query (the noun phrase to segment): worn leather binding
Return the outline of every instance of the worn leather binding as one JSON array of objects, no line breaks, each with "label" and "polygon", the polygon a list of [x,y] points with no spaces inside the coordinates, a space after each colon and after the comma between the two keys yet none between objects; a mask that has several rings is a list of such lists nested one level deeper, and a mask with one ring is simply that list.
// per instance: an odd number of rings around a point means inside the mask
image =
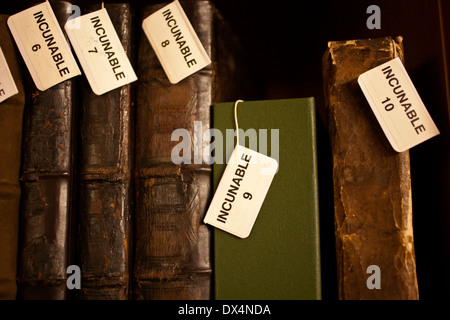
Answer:
[{"label": "worn leather binding", "polygon": [[[21,177],[22,195],[21,204],[18,284],[18,299],[68,299],[71,295],[66,287],[67,267],[73,263],[74,244],[73,239],[74,218],[73,197],[75,137],[76,87],[76,79],[69,79],[45,91],[39,91],[28,77],[24,127],[23,154]],[[62,28],[72,12],[67,10],[71,3],[64,1],[51,1],[50,3]]]},{"label": "worn leather binding", "polygon": [[[139,81],[137,89],[136,156],[136,210],[135,233],[135,253],[133,277],[133,294],[135,299],[211,299],[211,231],[202,221],[211,197],[211,166],[203,161],[194,161],[194,147],[191,148],[191,164],[174,165],[171,158],[172,148],[181,141],[171,141],[172,132],[177,129],[187,129],[190,133],[190,143],[194,141],[194,121],[200,121],[203,132],[210,128],[210,107],[214,101],[234,100],[247,97],[236,91],[238,87],[248,94],[248,75],[242,62],[243,56],[238,44],[224,21],[210,1],[179,1],[213,63],[175,85],[170,84],[148,40],[142,32],[139,42],[137,66],[137,74]],[[148,6],[143,14],[144,18],[166,4]],[[202,142],[203,151],[210,142]]]},{"label": "worn leather binding", "polygon": [[[132,85],[127,85],[99,96],[93,93],[86,79],[84,77],[80,121],[80,149],[79,194],[78,262],[82,271],[81,290],[77,291],[77,299],[105,299],[122,300],[129,299],[131,292],[130,279],[130,268],[132,244],[132,194],[131,174],[133,166],[134,130],[134,101]],[[126,52],[130,59],[132,54],[132,16],[130,4],[104,4]],[[91,12],[102,8],[99,4],[90,8]]]},{"label": "worn leather binding", "polygon": [[21,192],[19,180],[22,136],[22,122],[25,99],[19,54],[15,47],[14,42],[10,35],[6,24],[8,15],[0,15],[0,45],[19,92],[19,93],[0,103],[0,222],[0,299],[15,299],[17,290],[16,280],[19,221],[20,199]]},{"label": "worn leather binding", "polygon": [[[357,79],[360,74],[398,56],[403,60],[403,49],[401,37],[394,38],[387,37],[379,39],[329,42],[323,61],[325,95],[326,95],[330,137],[333,157],[334,196],[335,208],[335,227],[339,299],[418,299],[418,290],[413,235],[409,152],[397,153],[391,147],[359,87]],[[372,264],[380,267],[381,289],[369,289],[367,282],[373,271],[367,270]]]}]

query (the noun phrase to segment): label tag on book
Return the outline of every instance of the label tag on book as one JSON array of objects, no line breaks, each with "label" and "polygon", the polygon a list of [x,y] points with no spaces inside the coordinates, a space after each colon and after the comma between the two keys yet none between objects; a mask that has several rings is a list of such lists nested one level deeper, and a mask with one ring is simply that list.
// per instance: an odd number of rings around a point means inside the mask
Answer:
[{"label": "label tag on book", "polygon": [[54,13],[48,1],[27,9],[8,18],[8,25],[35,84],[38,89],[43,91],[57,84],[73,77],[81,74],[69,45],[66,40]]},{"label": "label tag on book", "polygon": [[19,92],[13,78],[2,50],[0,47],[0,103]]},{"label": "label tag on book", "polygon": [[198,37],[179,2],[177,0],[148,16],[142,23],[142,27],[162,66],[170,82],[174,84],[200,70],[211,63],[211,61]]},{"label": "label tag on book", "polygon": [[[76,18],[66,23],[65,28],[67,34],[78,58],[88,81],[94,93],[100,95],[137,80],[137,78],[109,16],[106,9],[103,8],[99,10]],[[80,26],[75,28],[71,25]]]},{"label": "label tag on book", "polygon": [[249,236],[274,177],[278,169],[278,162],[274,159],[238,144],[232,153],[205,217],[204,222],[241,238],[245,238]]},{"label": "label tag on book", "polygon": [[439,134],[439,131],[434,123],[399,58],[396,58],[362,74],[358,77],[358,82],[366,98],[392,147],[398,152],[403,152]]}]

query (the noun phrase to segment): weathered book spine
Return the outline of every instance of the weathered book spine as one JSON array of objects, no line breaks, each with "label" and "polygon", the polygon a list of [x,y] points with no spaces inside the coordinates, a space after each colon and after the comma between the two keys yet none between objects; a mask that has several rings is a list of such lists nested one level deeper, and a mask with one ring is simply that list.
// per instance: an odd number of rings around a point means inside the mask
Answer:
[{"label": "weathered book spine", "polygon": [[[77,299],[125,300],[130,298],[131,290],[130,268],[132,244],[132,225],[133,191],[131,181],[131,174],[133,166],[134,132],[134,101],[132,84],[127,85],[99,96],[93,93],[86,79],[84,77],[80,121],[80,146],[79,194],[78,259],[82,275],[81,280],[81,289],[77,293]],[[129,4],[104,4],[127,55],[132,62],[132,14]],[[101,6],[92,6],[91,11],[99,10]]]},{"label": "weathered book spine", "polygon": [[[73,263],[74,246],[73,237],[74,220],[73,197],[75,137],[76,80],[67,80],[45,91],[39,91],[28,77],[24,127],[23,154],[21,177],[22,194],[21,203],[18,285],[18,299],[66,299],[71,297],[66,287],[67,267]],[[71,3],[64,1],[50,1],[51,5],[62,28],[71,14]]]},{"label": "weathered book spine", "polygon": [[0,103],[0,222],[0,299],[15,299],[17,290],[16,280],[19,222],[20,200],[21,191],[19,182],[22,138],[22,127],[25,99],[19,54],[15,47],[14,42],[9,33],[6,22],[9,15],[0,15],[0,45],[14,80],[19,91],[19,93]]},{"label": "weathered book spine", "polygon": [[[241,82],[232,80],[238,69],[239,54],[233,56],[230,52],[238,47],[236,41],[232,44],[229,29],[210,1],[180,1],[183,8],[206,51],[211,58],[212,64],[174,85],[170,84],[149,42],[142,32],[139,43],[137,69],[139,81],[137,89],[136,156],[136,210],[135,233],[135,255],[133,277],[133,294],[136,299],[211,299],[212,274],[211,261],[211,230],[202,222],[211,196],[211,166],[199,157],[194,148],[209,148],[209,141],[199,141],[198,136],[194,138],[194,127],[196,126],[201,135],[210,128],[210,109],[213,101],[235,100],[246,96],[231,95]],[[192,146],[190,154],[184,154],[185,159],[190,157],[190,162],[178,165],[174,164],[171,158],[172,149],[181,141],[172,141],[171,136],[175,129],[186,129],[189,133],[188,144],[198,141],[196,146]],[[148,6],[145,11],[144,18],[165,4]],[[245,79],[245,72],[242,70],[241,80]],[[229,66],[237,66],[233,71]]]},{"label": "weathered book spine", "polygon": [[398,153],[393,150],[383,132],[357,83],[358,76],[366,71],[398,56],[403,60],[403,49],[401,37],[394,38],[387,37],[378,39],[329,42],[323,61],[325,94],[327,103],[328,121],[333,158],[333,170],[335,213],[335,227],[339,299],[418,299],[418,290],[413,235],[409,152]]}]

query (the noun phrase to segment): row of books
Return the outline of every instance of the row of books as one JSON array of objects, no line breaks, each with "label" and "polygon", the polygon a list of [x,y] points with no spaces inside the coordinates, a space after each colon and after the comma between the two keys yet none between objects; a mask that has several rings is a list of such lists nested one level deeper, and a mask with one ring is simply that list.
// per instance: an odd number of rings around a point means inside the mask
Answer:
[{"label": "row of books", "polygon": [[[104,4],[137,74],[138,81],[100,96],[93,93],[84,77],[68,80],[45,91],[38,91],[25,70],[6,26],[7,15],[0,16],[0,43],[20,92],[0,105],[0,191],[0,255],[0,298],[7,299],[313,299],[321,299],[321,278],[318,177],[315,102],[313,97],[281,100],[258,100],[258,90],[247,67],[245,54],[233,33],[211,1],[199,1],[181,1],[184,10],[212,61],[211,65],[176,84],[171,84],[143,32],[133,35],[143,18],[163,7],[164,3],[148,5],[138,18],[129,4]],[[418,291],[412,230],[411,188],[408,152],[397,153],[390,147],[357,84],[357,78],[361,73],[404,53],[400,37],[330,43],[323,62],[333,162],[334,202],[338,288],[340,299],[418,299]],[[233,104],[238,99],[245,100],[239,110],[239,126],[245,130],[254,129],[260,142],[263,130],[278,129],[279,168],[250,236],[240,239],[203,223],[204,216],[226,164],[201,162],[173,163],[172,153],[179,140],[173,142],[172,133],[179,128],[187,129],[193,144],[199,139],[194,135],[196,122],[201,122],[203,132],[213,127],[222,132],[235,128]],[[81,271],[81,289],[70,290],[67,285],[69,265],[78,265]],[[69,1],[50,1],[59,21],[67,21]],[[382,272],[383,286],[378,289],[376,272]],[[270,154],[272,147],[260,147],[258,151]],[[202,141],[202,150],[210,147],[209,141]],[[88,9],[95,10],[102,6],[99,2]],[[192,148],[189,157],[194,160],[196,151]]]}]

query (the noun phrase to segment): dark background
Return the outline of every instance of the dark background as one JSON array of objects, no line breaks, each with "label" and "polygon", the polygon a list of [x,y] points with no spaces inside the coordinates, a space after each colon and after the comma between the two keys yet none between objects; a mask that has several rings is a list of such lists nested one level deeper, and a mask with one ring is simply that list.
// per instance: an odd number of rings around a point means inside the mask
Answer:
[{"label": "dark background", "polygon": [[[447,63],[449,59],[446,44],[450,43],[450,2],[443,0],[328,1],[320,0],[307,1],[281,0],[277,1],[215,0],[215,4],[240,39],[249,56],[249,62],[263,89],[260,99],[296,98],[315,96],[318,114],[318,129],[319,171],[323,299],[337,299],[336,284],[332,182],[329,144],[324,107],[322,68],[322,56],[326,50],[328,41],[403,35],[405,52],[405,66],[422,99],[441,134],[411,149],[411,164],[414,234],[420,299],[427,300],[446,299],[450,297],[450,215],[449,96],[449,89]],[[381,10],[381,30],[369,30],[365,24],[370,15],[366,11],[369,5],[378,5]],[[2,12],[12,14],[31,6],[29,1],[3,3]],[[131,0],[138,18],[141,6],[157,1]],[[81,7],[93,1],[82,0],[73,2]],[[138,22],[135,32],[140,32]]]}]

